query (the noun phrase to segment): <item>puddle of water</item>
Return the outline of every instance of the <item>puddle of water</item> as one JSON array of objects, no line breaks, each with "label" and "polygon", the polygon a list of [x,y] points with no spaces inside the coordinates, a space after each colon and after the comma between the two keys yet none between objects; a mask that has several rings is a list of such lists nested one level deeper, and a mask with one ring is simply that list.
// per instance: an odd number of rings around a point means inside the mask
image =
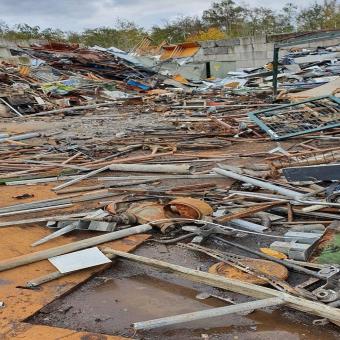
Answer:
[{"label": "puddle of water", "polygon": [[[209,298],[205,300],[199,300],[195,298],[199,291],[152,276],[141,274],[119,279],[110,280],[97,286],[87,294],[82,293],[82,298],[76,306],[82,310],[86,310],[86,314],[92,316],[92,320],[87,316],[83,320],[87,325],[86,329],[94,332],[100,329],[101,333],[120,335],[129,337],[133,335],[131,323],[207,309],[226,306],[226,302],[213,298]],[[316,331],[310,330],[307,325],[294,323],[282,317],[282,311],[262,310],[246,316],[234,314],[184,323],[152,330],[139,331],[134,338],[139,339],[161,340],[166,339],[203,339],[204,334],[208,335],[209,339],[268,340],[293,340],[306,339],[310,340],[333,339],[332,333],[322,334],[322,327]],[[89,327],[92,322],[94,317],[97,324],[96,328]]]},{"label": "puddle of water", "polygon": [[[34,324],[39,324],[82,331],[120,336],[141,340],[180,340],[184,339],[197,340],[207,339],[212,340],[332,340],[338,338],[338,329],[332,325],[327,325],[322,327],[312,325],[312,321],[318,318],[286,307],[258,310],[246,316],[234,314],[195,321],[149,330],[139,331],[135,335],[131,325],[133,323],[207,309],[228,306],[226,302],[211,297],[205,300],[196,300],[196,295],[201,292],[206,292],[232,298],[239,304],[251,299],[234,293],[213,288],[203,284],[186,280],[170,274],[151,270],[123,261],[118,261],[115,265],[67,296],[54,302],[49,305],[49,310],[34,317],[30,322]],[[156,247],[146,246],[136,250],[137,255],[145,256],[193,268],[199,264],[205,272],[212,263],[200,255],[184,253],[176,247],[168,247],[169,253],[160,254]]]}]

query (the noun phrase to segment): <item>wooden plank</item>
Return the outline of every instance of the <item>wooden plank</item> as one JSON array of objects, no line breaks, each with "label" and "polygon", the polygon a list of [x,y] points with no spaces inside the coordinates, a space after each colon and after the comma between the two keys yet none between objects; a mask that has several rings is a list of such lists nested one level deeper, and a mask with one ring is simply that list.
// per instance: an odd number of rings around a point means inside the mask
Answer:
[{"label": "wooden plank", "polygon": [[[45,284],[42,290],[38,292],[30,289],[18,288],[16,287],[24,287],[27,281],[49,273],[55,272],[55,267],[47,260],[45,260],[23,266],[25,267],[11,269],[5,272],[1,273],[0,282],[0,291],[1,301],[5,302],[6,306],[0,310],[1,314],[0,321],[0,334],[5,334],[11,330],[14,324],[31,316],[37,312],[43,307],[49,303],[59,298],[63,295],[77,288],[77,286],[86,281],[101,270],[104,266],[86,269],[76,272]],[[50,234],[50,232],[47,228],[35,226],[34,228],[12,227],[0,230],[0,237],[2,241],[0,256],[0,260],[32,252],[33,250],[29,245],[34,241]],[[128,252],[133,250],[150,236],[146,235],[138,234],[116,241],[107,243],[107,245],[121,251]],[[47,249],[73,242],[74,238],[67,238],[63,237],[54,240],[47,244],[39,246],[39,249]],[[54,339],[49,337],[39,337],[42,339]],[[86,232],[83,237],[87,237]]]},{"label": "wooden plank", "polygon": [[221,216],[221,217],[215,219],[215,221],[218,221],[219,223],[223,223],[234,220],[234,219],[238,219],[251,216],[254,213],[266,210],[275,207],[273,206],[281,205],[290,201],[277,201],[279,202],[266,203],[259,205],[255,207],[252,207],[237,211],[237,212],[229,214],[225,216]]}]

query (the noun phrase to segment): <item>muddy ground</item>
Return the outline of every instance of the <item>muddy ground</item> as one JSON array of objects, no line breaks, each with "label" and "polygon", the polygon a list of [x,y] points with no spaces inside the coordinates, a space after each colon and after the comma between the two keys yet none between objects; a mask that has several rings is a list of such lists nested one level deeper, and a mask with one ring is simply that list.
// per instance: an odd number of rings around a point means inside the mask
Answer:
[{"label": "muddy ground", "polygon": [[[233,298],[236,303],[250,301],[247,297],[184,280],[169,274],[156,272],[122,261],[118,261],[112,267],[83,285],[77,290],[45,307],[40,313],[29,320],[30,323],[105,334],[118,335],[140,339],[237,339],[242,340],[255,339],[259,340],[308,339],[313,340],[338,338],[338,330],[334,325],[318,326],[312,325],[312,321],[317,318],[285,307],[264,309],[245,316],[236,314],[147,331],[140,331],[134,335],[131,324],[135,322],[228,305],[224,302],[212,297],[205,300],[196,299],[196,295],[201,292],[207,292],[218,295]],[[7,119],[1,123],[0,130],[19,133],[32,132],[42,133],[42,137],[36,140],[49,142],[57,137],[76,140],[90,138],[92,143],[96,143],[96,139],[113,139],[116,133],[124,132],[131,135],[135,131],[145,131],[157,128],[174,128],[161,114],[142,114],[135,116],[136,108],[121,108],[114,111],[96,110],[95,114],[84,116],[38,118],[22,121]],[[206,256],[181,249],[175,245],[161,246],[150,241],[135,251],[136,254],[180,265],[205,271],[216,262]],[[0,206],[31,202],[57,196],[50,189],[57,185],[55,182],[28,186],[1,186]],[[267,151],[277,146],[277,142],[269,141],[263,142],[237,142],[217,152],[224,153],[246,153]],[[80,204],[68,209],[27,214],[21,218],[31,218],[82,211],[89,211],[98,208],[98,200]],[[266,237],[242,234],[232,240],[253,248],[268,246],[273,240]],[[160,189],[187,184],[187,180],[164,180],[152,189]],[[237,158],[222,163],[233,165],[239,165],[249,162],[263,163],[263,158]],[[205,245],[245,256],[249,255],[237,249],[223,246],[210,241]],[[204,183],[215,183],[227,188],[234,182],[229,179],[205,179]],[[280,143],[287,151],[302,141],[296,139]],[[287,279],[292,285],[304,281],[305,277],[294,274]],[[202,171],[213,167],[213,162],[196,162],[197,168]],[[19,202],[12,197],[26,193],[33,194],[35,197]],[[95,177],[75,185],[82,186],[99,184]],[[19,216],[0,217],[0,222],[18,220]],[[83,232],[77,231],[65,237],[78,238]],[[119,176],[119,173],[105,172],[99,176]],[[282,234],[285,229],[276,227],[273,234]],[[190,184],[202,183],[200,180],[191,180]],[[110,115],[119,113],[120,117],[113,119]],[[319,142],[319,146],[327,147],[327,142]],[[93,236],[99,233],[91,232]]]},{"label": "muddy ground", "polygon": [[[32,323],[112,335],[118,335],[148,340],[176,339],[201,339],[208,335],[209,339],[272,340],[291,340],[300,339],[305,340],[338,339],[338,330],[336,326],[329,325],[323,326],[313,326],[312,322],[315,317],[284,307],[279,308],[275,307],[259,310],[245,316],[236,314],[190,322],[152,330],[138,331],[135,335],[130,325],[137,322],[228,305],[229,304],[213,297],[202,300],[197,299],[196,295],[203,292],[231,298],[238,304],[253,299],[238,294],[209,287],[203,284],[193,282],[168,274],[154,271],[139,267],[126,261],[119,261],[99,276],[89,281],[76,291],[64,298],[56,301],[45,308],[28,322]],[[157,259],[195,269],[199,266],[202,271],[207,271],[215,262],[206,256],[181,249],[176,246],[159,247],[150,242],[150,244],[141,246],[135,254]],[[287,282],[298,284],[306,278],[293,276]],[[243,244],[258,242],[262,246],[269,245],[261,239],[256,241],[243,240]],[[217,246],[219,249],[246,255],[236,249]],[[209,242],[207,246],[216,248],[216,244]]]}]

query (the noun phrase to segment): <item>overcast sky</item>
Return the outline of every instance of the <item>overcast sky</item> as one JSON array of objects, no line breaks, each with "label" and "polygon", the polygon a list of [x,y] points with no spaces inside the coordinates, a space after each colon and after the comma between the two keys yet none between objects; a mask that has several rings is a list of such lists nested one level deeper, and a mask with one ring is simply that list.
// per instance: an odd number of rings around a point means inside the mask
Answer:
[{"label": "overcast sky", "polygon": [[[39,26],[43,29],[48,27],[57,28],[64,30],[80,31],[85,28],[93,28],[103,26],[112,26],[118,17],[127,19],[135,22],[139,25],[143,27],[149,28],[154,25],[162,25],[162,19],[171,19],[179,15],[201,15],[204,9],[208,9],[211,1],[203,0],[37,0],[0,0],[0,20],[3,20],[11,26],[20,23],[26,23],[31,26]],[[252,6],[260,6],[269,7],[276,10],[281,8],[284,4],[289,2],[298,3],[299,6],[305,6],[315,2],[312,0],[244,0]],[[243,1],[234,0],[235,4]],[[317,0],[321,4],[324,0]],[[221,2],[218,0],[214,2]]]}]

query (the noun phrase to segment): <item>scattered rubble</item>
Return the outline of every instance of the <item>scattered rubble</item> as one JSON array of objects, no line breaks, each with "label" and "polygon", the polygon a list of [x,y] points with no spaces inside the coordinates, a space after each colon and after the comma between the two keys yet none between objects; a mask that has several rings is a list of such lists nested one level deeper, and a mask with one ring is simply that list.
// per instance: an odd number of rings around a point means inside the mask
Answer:
[{"label": "scattered rubble", "polygon": [[[197,311],[181,310],[175,315],[166,314],[133,321],[130,337],[149,339],[148,330],[235,313],[256,315],[260,309],[269,307],[300,311],[314,316],[313,327],[340,325],[340,267],[339,244],[340,173],[339,168],[340,108],[338,94],[340,62],[340,46],[306,50],[295,48],[281,59],[278,88],[283,91],[276,97],[272,95],[272,63],[261,68],[237,70],[224,79],[198,79],[197,65],[190,65],[190,53],[196,53],[200,46],[193,43],[152,47],[146,39],[129,54],[116,49],[90,48],[56,43],[19,49],[22,54],[41,61],[39,67],[15,66],[3,62],[0,66],[0,113],[3,122],[0,132],[0,183],[3,192],[0,210],[0,228],[22,237],[34,230],[39,230],[16,248],[11,244],[0,259],[0,271],[8,275],[2,286],[2,311],[9,321],[18,313],[18,320],[24,319],[16,309],[15,304],[5,293],[11,286],[10,274],[46,260],[58,266],[47,271],[42,267],[17,288],[28,290],[58,286],[59,281],[79,272],[96,273],[111,266],[113,259],[127,261],[150,269],[168,273],[245,298],[240,303],[210,291],[195,295],[197,299],[217,298],[230,305]],[[185,261],[165,261],[164,257],[135,255],[114,245],[113,240],[128,241],[147,232],[148,247],[167,253],[170,245],[197,264],[191,269]],[[187,76],[193,67],[196,71],[192,79]],[[198,252],[208,257],[193,257]],[[32,291],[32,295],[44,292]]]}]

